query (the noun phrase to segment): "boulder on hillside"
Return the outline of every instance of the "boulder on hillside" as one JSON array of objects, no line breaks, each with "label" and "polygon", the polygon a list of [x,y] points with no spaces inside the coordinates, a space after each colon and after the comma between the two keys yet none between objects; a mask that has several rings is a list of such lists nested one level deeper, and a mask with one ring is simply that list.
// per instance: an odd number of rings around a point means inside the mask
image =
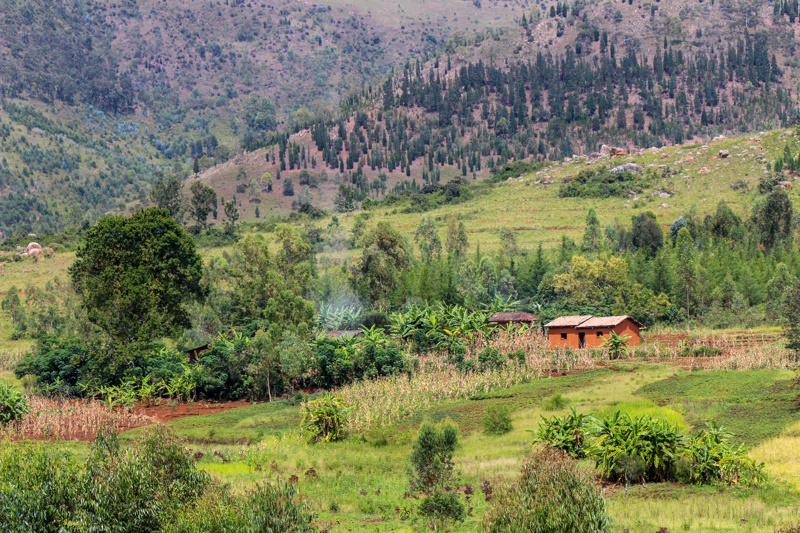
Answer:
[{"label": "boulder on hillside", "polygon": [[777,184],[780,188],[789,189],[793,189],[793,184],[789,181],[781,181]]},{"label": "boulder on hillside", "polygon": [[626,163],[612,168],[610,172],[618,173],[627,172],[638,173],[642,171],[642,168],[638,165],[634,163]]},{"label": "boulder on hillside", "polygon": [[39,244],[35,242],[31,242],[26,246],[26,251],[30,254],[32,250],[42,250],[42,246]]},{"label": "boulder on hillside", "polygon": [[729,157],[730,153],[729,154],[729,150],[720,150],[718,153],[719,158],[722,159]]},{"label": "boulder on hillside", "polygon": [[617,156],[623,156],[628,155],[628,151],[625,149],[617,147],[613,147],[611,150],[612,155],[616,157]]}]

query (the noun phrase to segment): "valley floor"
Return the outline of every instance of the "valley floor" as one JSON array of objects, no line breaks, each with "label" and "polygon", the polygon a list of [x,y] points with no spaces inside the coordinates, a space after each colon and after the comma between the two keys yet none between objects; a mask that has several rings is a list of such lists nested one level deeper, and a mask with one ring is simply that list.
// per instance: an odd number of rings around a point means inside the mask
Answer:
[{"label": "valley floor", "polygon": [[[626,497],[621,486],[605,486],[613,531],[766,531],[774,531],[784,524],[800,522],[800,470],[795,453],[800,445],[800,426],[790,371],[685,371],[671,366],[651,364],[621,364],[605,369],[534,381],[472,399],[440,404],[393,427],[353,436],[340,443],[310,444],[297,433],[301,408],[282,402],[256,404],[214,414],[180,419],[169,423],[190,442],[192,449],[203,454],[198,464],[219,481],[243,488],[278,477],[295,479],[300,492],[313,502],[321,528],[330,532],[373,531],[424,531],[426,525],[414,515],[417,502],[409,493],[406,467],[416,429],[423,420],[438,421],[448,419],[459,425],[460,441],[456,457],[462,488],[471,487],[470,516],[452,531],[479,531],[481,520],[488,507],[485,491],[514,480],[521,460],[542,415],[560,414],[568,408],[546,411],[547,400],[557,393],[581,412],[602,413],[617,409],[635,414],[665,416],[685,429],[696,428],[711,420],[721,424],[734,435],[733,442],[744,442],[755,459],[765,462],[772,481],[765,487],[754,489],[652,484],[631,487]],[[507,405],[513,412],[514,431],[499,438],[482,434],[481,419],[488,405]]]}]

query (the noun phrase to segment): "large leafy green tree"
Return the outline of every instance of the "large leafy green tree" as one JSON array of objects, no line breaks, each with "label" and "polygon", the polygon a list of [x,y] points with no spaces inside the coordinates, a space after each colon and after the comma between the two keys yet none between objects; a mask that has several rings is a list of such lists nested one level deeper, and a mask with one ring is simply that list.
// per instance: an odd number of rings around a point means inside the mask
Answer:
[{"label": "large leafy green tree", "polygon": [[356,290],[362,298],[372,302],[378,302],[387,299],[390,294],[397,286],[400,272],[409,266],[409,259],[410,255],[406,244],[401,235],[387,222],[379,222],[376,227],[365,235],[363,239],[363,253],[353,272],[353,282]]},{"label": "large leafy green tree", "polygon": [[648,211],[632,218],[632,225],[631,229],[632,239],[632,244],[635,249],[642,249],[651,256],[655,255],[663,246],[663,232],[657,221],[655,214]]},{"label": "large leafy green tree", "polygon": [[794,212],[791,200],[785,190],[779,189],[769,194],[754,206],[751,220],[760,239],[761,244],[770,251],[775,244],[788,240],[791,234],[794,217]]},{"label": "large leafy green tree", "polygon": [[199,227],[205,227],[207,223],[207,217],[217,205],[217,196],[215,190],[199,181],[195,181],[190,187],[191,195],[191,215],[196,221]]},{"label": "large leafy green tree", "polygon": [[69,270],[76,290],[80,295],[89,320],[100,328],[107,337],[106,349],[101,351],[114,359],[113,364],[125,365],[134,361],[140,348],[154,340],[177,332],[190,326],[187,304],[204,296],[200,283],[202,272],[202,263],[191,238],[163,208],[149,208],[136,212],[132,217],[112,216],[101,218],[91,230],[77,252],[77,260]]}]

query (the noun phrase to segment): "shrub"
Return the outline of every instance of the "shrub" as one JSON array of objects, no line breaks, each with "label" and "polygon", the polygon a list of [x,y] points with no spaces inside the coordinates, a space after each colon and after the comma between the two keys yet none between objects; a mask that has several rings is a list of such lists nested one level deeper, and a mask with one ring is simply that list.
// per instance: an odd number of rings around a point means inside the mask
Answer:
[{"label": "shrub", "polygon": [[145,434],[144,439],[122,449],[116,435],[107,430],[99,432],[83,470],[78,469],[69,456],[38,448],[20,450],[12,447],[0,454],[0,530],[49,532],[74,531],[161,531],[185,508],[191,508],[208,487],[209,477],[197,469],[192,456],[172,432],[159,427]]},{"label": "shrub", "polygon": [[569,181],[561,185],[559,192],[559,197],[576,198],[595,198],[626,197],[631,190],[641,190],[644,186],[643,179],[630,172],[622,172],[616,173],[604,168],[599,169],[589,169],[581,170],[579,174]]},{"label": "shrub", "polygon": [[[22,449],[10,446],[1,446],[0,451],[0,531],[33,531],[44,533],[61,533],[63,525],[68,522],[77,499],[78,493],[75,481],[76,469],[67,456],[47,448],[38,446]],[[21,525],[25,525],[28,529],[23,529]]]},{"label": "shrub", "polygon": [[671,424],[664,418],[655,419],[647,415],[636,417],[617,411],[611,416],[598,422],[594,432],[592,444],[584,450],[586,455],[595,459],[596,465],[606,478],[619,478],[626,470],[622,462],[627,458],[637,458],[643,462],[643,479],[663,481],[672,476],[674,461],[678,457],[686,442],[686,437],[680,434],[676,425]]},{"label": "shrub", "polygon": [[346,433],[345,427],[349,410],[345,406],[340,398],[335,397],[327,392],[322,398],[307,402],[303,406],[303,417],[301,422],[303,429],[309,433],[316,442],[329,442],[343,439]]},{"label": "shrub", "polygon": [[628,353],[628,344],[631,336],[626,335],[619,335],[615,332],[611,330],[609,337],[605,339],[601,346],[608,350],[609,356],[612,359],[617,359]]},{"label": "shrub", "polygon": [[29,411],[29,402],[19,390],[12,386],[0,381],[0,428],[13,421],[22,419]]},{"label": "shrub", "polygon": [[554,411],[559,410],[566,406],[567,402],[560,393],[555,393],[547,399],[543,404],[543,409],[550,411]]},{"label": "shrub", "polygon": [[546,447],[530,454],[524,461],[519,482],[510,487],[496,491],[493,504],[486,516],[483,529],[488,533],[514,533],[522,531],[533,533],[569,533],[604,532],[609,528],[605,501],[591,479],[579,470],[577,464],[566,454],[551,447]]},{"label": "shrub", "polygon": [[80,494],[76,521],[83,531],[158,531],[163,524],[171,522],[180,509],[195,502],[207,488],[209,481],[207,474],[197,469],[193,457],[172,431],[160,427],[146,433],[142,440],[122,450],[116,435],[109,431],[101,431],[97,436],[80,483]]},{"label": "shrub", "polygon": [[457,494],[451,491],[451,485],[457,484],[457,476],[454,469],[453,457],[458,440],[456,426],[447,423],[440,427],[427,423],[422,425],[419,435],[413,446],[409,470],[410,486],[412,491],[421,491],[427,495],[419,507],[420,513],[428,518],[431,529],[444,529],[447,521],[460,521],[464,519],[465,513],[463,504],[458,498]]},{"label": "shrub", "polygon": [[489,406],[486,411],[486,415],[483,419],[484,432],[489,435],[500,435],[508,433],[512,430],[512,424],[509,407],[503,406]]},{"label": "shrub", "polygon": [[318,531],[312,525],[315,518],[308,504],[298,498],[298,492],[293,485],[280,481],[274,484],[259,485],[242,498],[234,496],[222,489],[209,491],[206,497],[199,502],[196,509],[188,509],[177,519],[175,527],[166,529],[169,533],[244,532],[267,532],[312,533]]},{"label": "shrub", "polygon": [[26,375],[31,375],[35,377],[43,392],[53,395],[77,395],[81,392],[78,383],[85,380],[85,370],[88,360],[88,350],[78,339],[60,339],[50,336],[39,338],[35,351],[26,354],[15,370],[15,374],[19,379]]},{"label": "shrub", "polygon": [[578,414],[572,406],[570,413],[562,417],[554,416],[548,419],[543,417],[539,425],[539,429],[532,442],[543,442],[564,452],[574,458],[581,458],[585,457],[584,447],[586,438],[594,419],[586,415]]}]

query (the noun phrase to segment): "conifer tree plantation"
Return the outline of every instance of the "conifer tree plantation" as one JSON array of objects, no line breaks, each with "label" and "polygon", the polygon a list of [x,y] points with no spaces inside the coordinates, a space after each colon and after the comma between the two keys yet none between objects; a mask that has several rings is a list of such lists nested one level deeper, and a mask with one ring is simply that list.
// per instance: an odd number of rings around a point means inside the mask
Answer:
[{"label": "conifer tree plantation", "polygon": [[0,531],[15,532],[516,532],[794,532],[800,528],[800,389],[800,128],[795,57],[798,2],[571,1],[539,4],[523,1],[283,2],[27,2],[4,6],[0,62]]}]

